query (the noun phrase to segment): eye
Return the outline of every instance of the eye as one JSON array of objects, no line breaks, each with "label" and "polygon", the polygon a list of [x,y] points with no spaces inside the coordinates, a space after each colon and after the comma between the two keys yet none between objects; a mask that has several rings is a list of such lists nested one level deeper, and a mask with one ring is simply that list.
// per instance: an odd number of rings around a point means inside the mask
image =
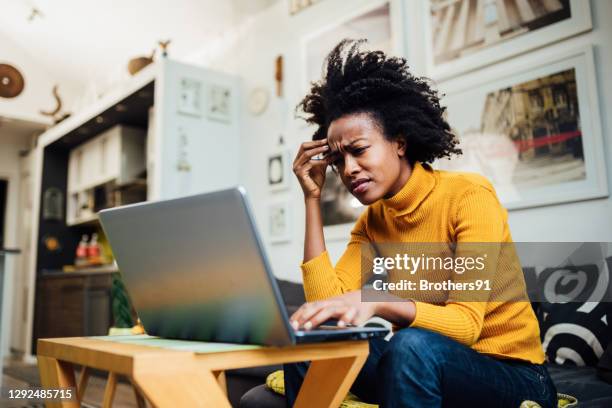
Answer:
[{"label": "eye", "polygon": [[361,147],[355,148],[353,152],[355,155],[359,155],[363,153],[369,146],[363,146],[365,147]]}]

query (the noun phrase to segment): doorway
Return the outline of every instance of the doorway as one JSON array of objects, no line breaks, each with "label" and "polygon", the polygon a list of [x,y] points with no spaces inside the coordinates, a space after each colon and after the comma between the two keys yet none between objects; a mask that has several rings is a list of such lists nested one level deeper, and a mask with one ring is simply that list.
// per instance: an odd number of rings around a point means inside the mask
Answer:
[{"label": "doorway", "polygon": [[5,223],[7,199],[8,184],[8,180],[4,179],[0,179],[0,248],[4,248],[5,234]]}]

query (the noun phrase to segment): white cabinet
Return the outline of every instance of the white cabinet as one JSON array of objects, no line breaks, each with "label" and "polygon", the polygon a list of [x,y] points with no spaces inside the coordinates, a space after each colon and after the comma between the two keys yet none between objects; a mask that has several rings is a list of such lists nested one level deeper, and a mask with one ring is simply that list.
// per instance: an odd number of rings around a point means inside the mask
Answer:
[{"label": "white cabinet", "polygon": [[131,182],[145,171],[145,131],[141,129],[117,125],[89,141],[73,149],[70,153],[69,161],[68,188],[69,192],[77,192],[114,180],[120,185]]},{"label": "white cabinet", "polygon": [[95,189],[113,181],[113,187],[119,187],[139,180],[143,178],[146,166],[145,151],[145,142],[146,132],[141,129],[117,125],[94,138],[76,147],[70,153],[68,167],[68,187],[67,220],[69,225],[75,225],[95,219]]}]

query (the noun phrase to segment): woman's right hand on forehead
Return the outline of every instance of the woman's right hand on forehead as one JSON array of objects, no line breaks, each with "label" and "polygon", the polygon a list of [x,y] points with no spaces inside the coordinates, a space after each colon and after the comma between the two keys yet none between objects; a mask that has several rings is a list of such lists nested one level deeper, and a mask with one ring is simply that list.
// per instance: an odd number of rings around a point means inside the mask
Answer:
[{"label": "woman's right hand on forehead", "polygon": [[323,186],[325,180],[326,168],[331,162],[329,156],[329,146],[326,138],[321,140],[311,141],[302,143],[296,155],[293,165],[293,170],[301,186],[304,193],[305,199],[320,199]]}]

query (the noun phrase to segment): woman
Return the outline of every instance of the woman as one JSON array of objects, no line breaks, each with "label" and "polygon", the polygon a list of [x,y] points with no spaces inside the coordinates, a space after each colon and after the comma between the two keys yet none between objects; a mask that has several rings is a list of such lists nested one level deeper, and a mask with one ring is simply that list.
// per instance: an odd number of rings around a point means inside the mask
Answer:
[{"label": "woman", "polygon": [[[426,163],[460,153],[435,91],[422,79],[411,75],[405,60],[359,49],[360,42],[344,40],[327,56],[325,77],[313,86],[300,105],[307,122],[318,127],[312,141],[303,143],[292,166],[303,190],[306,209],[306,223],[303,270],[304,289],[308,302],[290,317],[294,328],[309,330],[334,317],[340,326],[361,324],[373,316],[379,316],[391,322],[397,329],[390,340],[375,339],[370,341],[370,355],[350,391],[365,401],[387,407],[488,406],[517,408],[525,400],[535,401],[544,407],[556,407],[556,391],[545,368],[537,320],[528,302],[446,302],[439,304],[408,300],[400,302],[361,302],[361,244],[392,242],[462,243],[471,242],[512,243],[506,211],[502,208],[490,183],[478,175],[435,171]],[[320,206],[321,193],[328,165],[333,167],[348,190],[367,208],[356,222],[347,248],[334,268],[326,251]],[[286,396],[292,406],[307,368],[306,363],[285,365]],[[496,271],[500,280],[523,282],[519,269]]]}]

